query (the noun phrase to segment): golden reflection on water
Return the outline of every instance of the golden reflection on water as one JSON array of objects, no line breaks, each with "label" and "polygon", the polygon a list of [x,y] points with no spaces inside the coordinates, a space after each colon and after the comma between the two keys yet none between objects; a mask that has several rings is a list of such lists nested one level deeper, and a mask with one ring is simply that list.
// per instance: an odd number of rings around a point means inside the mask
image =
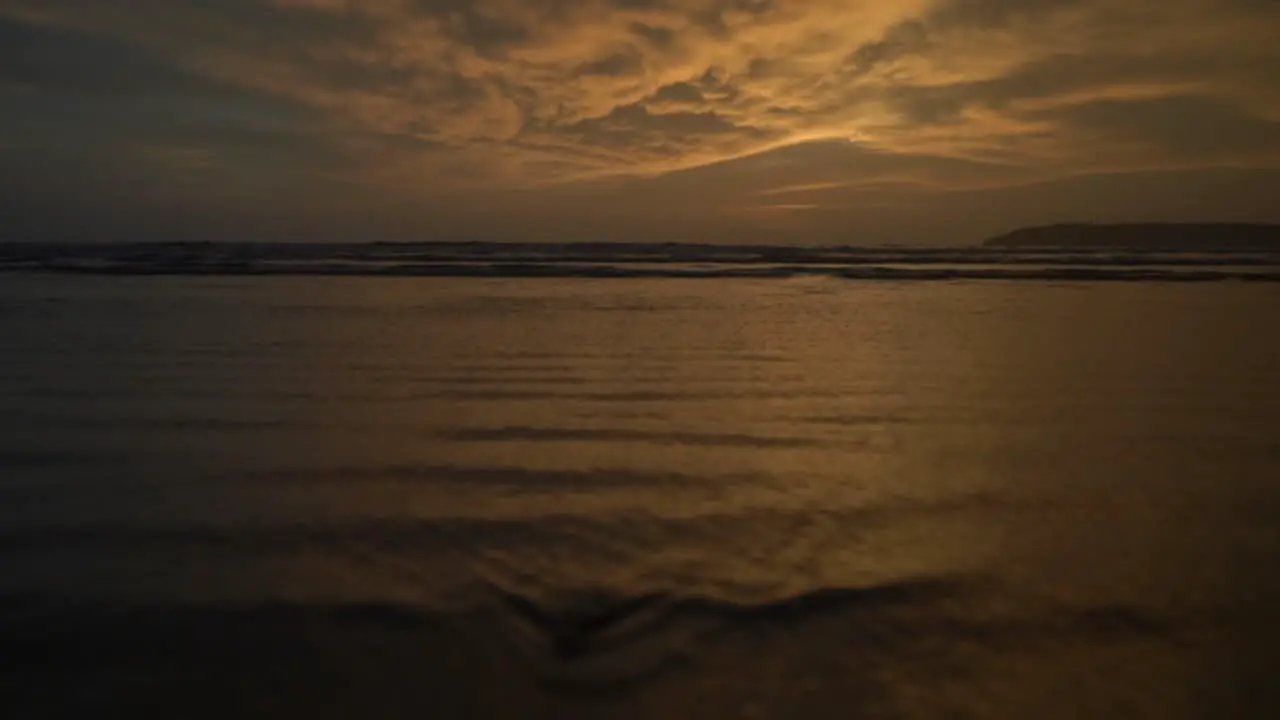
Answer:
[{"label": "golden reflection on water", "polygon": [[[763,563],[761,574],[786,587],[796,575],[839,584],[876,573],[943,572],[997,566],[1070,596],[1075,590],[1121,596],[1139,586],[1174,587],[1179,573],[1200,572],[1197,593],[1224,581],[1212,567],[1183,569],[1160,553],[1184,557],[1190,510],[1235,507],[1209,478],[1228,467],[1245,486],[1264,470],[1247,453],[1266,442],[1265,423],[1280,403],[1263,397],[1276,343],[1259,345],[1247,306],[1255,300],[1245,287],[1206,297],[1177,286],[1069,286],[1028,289],[1014,284],[852,284],[816,279],[792,282],[604,281],[325,281],[336,289],[314,295],[345,311],[322,314],[288,349],[297,394],[313,398],[305,432],[274,438],[273,461],[302,468],[376,468],[363,501],[336,494],[355,513],[439,517],[615,517],[691,523],[702,517],[762,518],[732,531],[746,533],[734,542],[790,548],[795,531],[779,517],[829,518],[830,537],[775,564]],[[450,470],[515,467],[537,475],[527,483],[451,483]],[[623,562],[661,558],[664,531],[656,523]],[[715,575],[728,535],[708,542],[697,573]],[[1079,582],[1057,583],[1056,557]],[[1230,423],[1231,433],[1207,435],[1205,424]],[[1084,528],[1105,524],[1114,546]],[[629,473],[666,482],[610,481]],[[1237,371],[1230,385],[1220,377],[1225,362]],[[282,302],[297,302],[293,289],[281,289]],[[558,487],[557,472],[578,478]]]}]

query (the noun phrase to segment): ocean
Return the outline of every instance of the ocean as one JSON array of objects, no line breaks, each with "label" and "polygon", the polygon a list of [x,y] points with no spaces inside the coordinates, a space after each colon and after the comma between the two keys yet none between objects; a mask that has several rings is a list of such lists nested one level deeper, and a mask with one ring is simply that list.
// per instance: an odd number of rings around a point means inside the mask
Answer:
[{"label": "ocean", "polygon": [[333,272],[145,274],[14,272],[0,276],[0,634],[0,709],[6,717],[1001,718],[1248,718],[1280,715],[1280,331],[1280,286],[1174,262],[1154,276],[1118,262],[1113,278],[1047,273],[1010,279],[996,271],[846,277],[837,273],[517,273],[557,277],[342,276]]}]

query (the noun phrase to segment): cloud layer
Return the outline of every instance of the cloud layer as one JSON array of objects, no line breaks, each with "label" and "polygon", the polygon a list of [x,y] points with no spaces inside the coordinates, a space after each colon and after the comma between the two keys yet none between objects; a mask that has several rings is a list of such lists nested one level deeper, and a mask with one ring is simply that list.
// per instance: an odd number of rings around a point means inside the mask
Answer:
[{"label": "cloud layer", "polygon": [[[1154,173],[1195,189],[1224,173],[1246,190],[1206,212],[1261,220],[1247,183],[1280,169],[1279,4],[1265,0],[805,0],[130,0],[0,0],[0,92],[6,107],[0,151],[12,169],[0,177],[10,214],[33,228],[47,222],[49,197],[78,198],[86,218],[108,207],[160,208],[175,222],[235,218],[263,233],[314,233],[320,227],[395,233],[511,236],[516,228],[550,235],[572,227],[639,233],[767,232],[828,241],[873,226],[888,240],[905,207],[954,207],[956,197],[995,197],[982,228],[999,226],[1000,199],[1102,177],[1132,176],[1141,214],[1167,201],[1167,193],[1141,194]],[[1042,220],[1079,219],[1077,210],[1046,211]],[[655,202],[665,209],[666,223],[651,217]],[[924,224],[908,241],[938,232]]]}]

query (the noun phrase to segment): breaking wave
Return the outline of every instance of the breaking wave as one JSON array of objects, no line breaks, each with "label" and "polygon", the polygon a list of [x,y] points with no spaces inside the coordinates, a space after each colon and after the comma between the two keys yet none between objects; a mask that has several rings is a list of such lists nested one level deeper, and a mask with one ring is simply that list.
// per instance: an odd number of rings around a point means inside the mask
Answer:
[{"label": "breaking wave", "polygon": [[1227,280],[1280,282],[1280,254],[1269,251],[1178,252],[1088,251],[1059,249],[790,247],[653,244],[505,244],[501,243],[323,244],[230,244],[134,243],[83,245],[45,244],[12,244],[0,251],[0,273],[30,272],[117,275],[261,275],[455,277],[496,278],[776,278],[825,277],[852,280],[1038,280],[1205,282]]}]

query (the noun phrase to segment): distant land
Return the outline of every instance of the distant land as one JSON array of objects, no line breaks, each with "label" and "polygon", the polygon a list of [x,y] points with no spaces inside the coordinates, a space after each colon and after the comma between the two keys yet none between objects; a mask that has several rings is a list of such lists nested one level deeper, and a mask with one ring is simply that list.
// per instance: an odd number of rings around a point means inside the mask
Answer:
[{"label": "distant land", "polygon": [[1193,224],[1153,223],[1149,224],[1063,224],[1024,228],[986,241],[983,246],[987,248],[1022,249],[1034,248],[1113,249],[1144,251],[1185,251],[1200,252],[1256,250],[1280,251],[1280,225],[1270,224],[1199,223]]}]

